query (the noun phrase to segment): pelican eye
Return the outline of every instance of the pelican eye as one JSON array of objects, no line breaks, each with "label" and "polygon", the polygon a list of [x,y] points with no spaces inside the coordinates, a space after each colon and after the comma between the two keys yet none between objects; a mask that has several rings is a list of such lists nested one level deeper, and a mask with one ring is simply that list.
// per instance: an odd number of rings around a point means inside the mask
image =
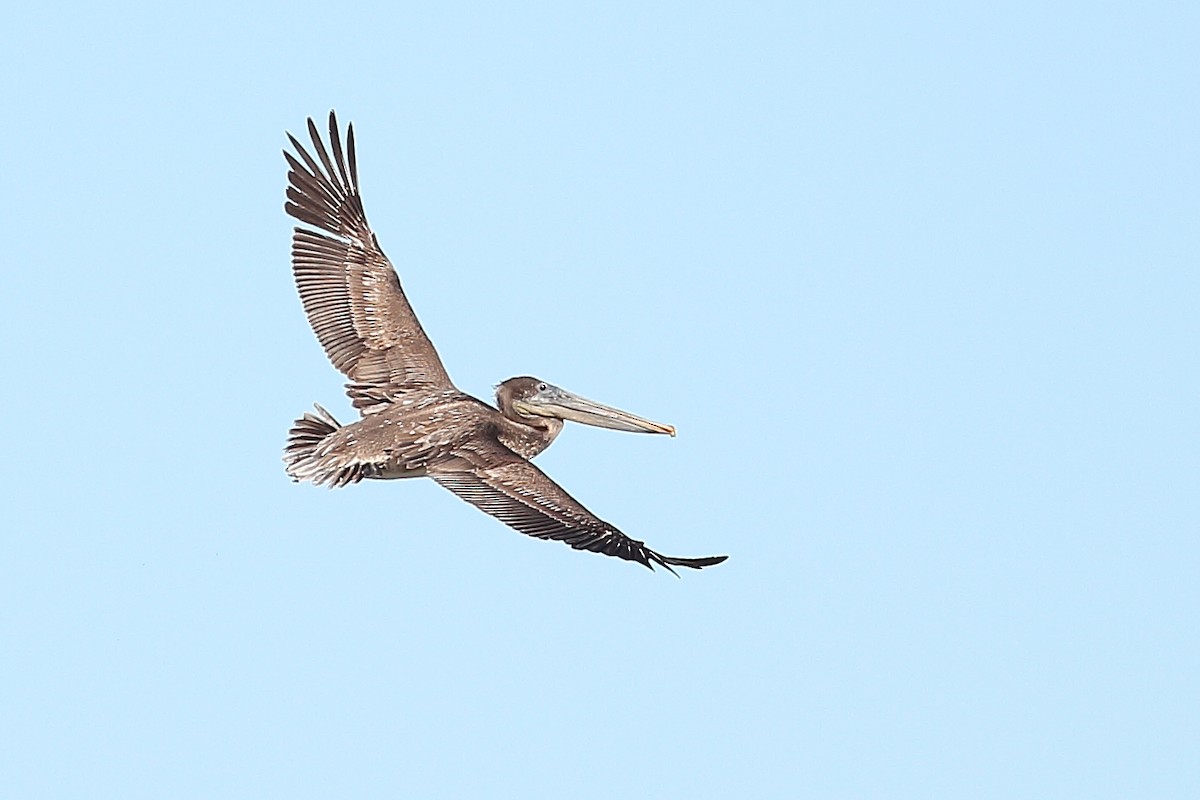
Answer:
[{"label": "pelican eye", "polygon": [[543,382],[538,384],[537,391],[542,392],[546,391],[548,387],[546,383]]}]

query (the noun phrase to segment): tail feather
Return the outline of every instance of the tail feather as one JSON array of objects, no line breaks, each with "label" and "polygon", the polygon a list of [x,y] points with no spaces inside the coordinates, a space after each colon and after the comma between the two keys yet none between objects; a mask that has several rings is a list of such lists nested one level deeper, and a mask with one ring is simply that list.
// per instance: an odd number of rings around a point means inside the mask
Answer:
[{"label": "tail feather", "polygon": [[372,465],[359,462],[348,463],[329,447],[325,446],[327,438],[343,427],[328,411],[318,404],[314,404],[316,413],[307,412],[295,421],[290,429],[283,457],[287,474],[295,481],[309,481],[316,485],[328,484],[331,488],[358,482],[372,473]]}]

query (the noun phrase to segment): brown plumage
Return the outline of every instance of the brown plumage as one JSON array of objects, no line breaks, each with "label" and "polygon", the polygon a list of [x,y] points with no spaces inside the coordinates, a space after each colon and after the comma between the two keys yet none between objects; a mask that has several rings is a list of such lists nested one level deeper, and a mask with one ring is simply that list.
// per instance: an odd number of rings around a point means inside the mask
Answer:
[{"label": "brown plumage", "polygon": [[497,409],[456,389],[406,298],[396,273],[367,223],[359,191],[353,127],[348,128],[344,149],[334,113],[329,113],[329,151],[311,118],[307,122],[315,158],[289,133],[295,155],[284,151],[289,167],[286,212],[322,232],[296,227],[292,252],[294,278],[309,322],[333,365],[348,377],[347,392],[362,418],[344,427],[320,406],[293,423],[284,456],[287,473],[295,480],[336,487],[364,480],[428,476],[464,500],[522,533],[647,565],[700,568],[723,562],[727,557],[681,558],[661,555],[592,514],[529,461],[552,443],[567,419],[627,431],[674,434],[674,429],[582,398],[532,377],[511,378],[496,389]]}]

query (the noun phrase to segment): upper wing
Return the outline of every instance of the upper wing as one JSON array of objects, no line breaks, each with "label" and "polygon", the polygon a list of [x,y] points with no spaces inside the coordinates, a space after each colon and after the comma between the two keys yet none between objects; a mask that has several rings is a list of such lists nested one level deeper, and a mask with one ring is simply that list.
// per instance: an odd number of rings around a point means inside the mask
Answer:
[{"label": "upper wing", "polygon": [[454,388],[434,347],[426,335],[405,296],[396,273],[367,223],[359,192],[353,126],[348,126],[346,148],[343,152],[335,115],[331,110],[329,119],[330,157],[311,117],[307,126],[318,161],[289,133],[289,139],[297,154],[283,153],[289,165],[286,211],[290,215],[331,235],[296,227],[294,231],[292,253],[293,272],[307,317],[333,365],[351,379],[348,391],[356,406],[366,414],[404,391]]},{"label": "upper wing", "polygon": [[538,468],[498,443],[473,440],[455,451],[456,459],[429,466],[428,475],[456,495],[522,533],[539,538],[563,541],[575,549],[586,550],[637,562],[651,568],[657,563],[673,573],[673,565],[698,569],[723,562],[728,557],[683,558],[660,555],[592,514]]}]

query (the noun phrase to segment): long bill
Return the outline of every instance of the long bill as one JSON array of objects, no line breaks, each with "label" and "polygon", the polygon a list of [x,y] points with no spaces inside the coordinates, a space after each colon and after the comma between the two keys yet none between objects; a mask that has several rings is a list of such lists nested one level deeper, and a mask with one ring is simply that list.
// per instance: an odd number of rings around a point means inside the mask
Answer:
[{"label": "long bill", "polygon": [[543,416],[550,416],[599,427],[631,432],[676,435],[676,429],[671,425],[655,422],[638,416],[582,397],[557,387],[549,386],[535,396],[516,402],[521,412]]}]

